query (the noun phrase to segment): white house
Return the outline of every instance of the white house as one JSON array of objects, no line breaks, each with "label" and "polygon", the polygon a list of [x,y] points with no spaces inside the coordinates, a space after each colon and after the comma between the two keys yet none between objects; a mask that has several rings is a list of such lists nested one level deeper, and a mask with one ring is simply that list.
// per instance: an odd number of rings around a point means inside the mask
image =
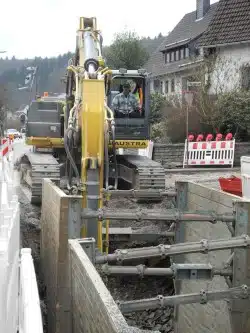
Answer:
[{"label": "white house", "polygon": [[175,94],[189,89],[190,85],[195,84],[195,81],[192,74],[197,66],[203,60],[203,49],[199,47],[199,40],[208,27],[216,11],[218,3],[210,5],[210,0],[197,0],[196,5],[196,10],[190,13],[186,14],[173,30],[170,33],[150,58],[146,66],[151,78],[151,91],[159,92],[166,95]]},{"label": "white house", "polygon": [[250,0],[222,0],[210,6],[210,0],[197,0],[197,6],[196,11],[186,14],[155,52],[148,62],[146,68],[151,74],[151,91],[159,92],[166,95],[176,94],[188,90],[195,90],[194,86],[198,83],[195,77],[200,64],[204,61],[204,56],[215,54],[217,59],[210,77],[210,94],[216,93],[218,90],[223,91],[232,90],[236,88],[243,88],[250,89]]},{"label": "white house", "polygon": [[202,37],[199,42],[199,46],[205,51],[212,53],[216,52],[217,58],[213,74],[211,76],[211,93],[217,92],[215,90],[221,89],[225,91],[229,91],[238,88],[250,89],[250,0],[220,0],[218,4],[214,15]]}]

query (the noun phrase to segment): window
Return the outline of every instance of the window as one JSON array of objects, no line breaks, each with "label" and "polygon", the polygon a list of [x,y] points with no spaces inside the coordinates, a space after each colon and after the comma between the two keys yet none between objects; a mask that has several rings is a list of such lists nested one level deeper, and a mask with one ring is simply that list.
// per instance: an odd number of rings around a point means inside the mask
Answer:
[{"label": "window", "polygon": [[175,53],[175,60],[178,61],[179,61],[179,51],[178,49]]},{"label": "window", "polygon": [[173,52],[171,52],[171,62],[175,61],[175,53]]},{"label": "window", "polygon": [[216,48],[214,47],[212,48],[210,48],[206,49],[207,55],[215,55],[216,53]]},{"label": "window", "polygon": [[183,47],[180,51],[180,58],[181,60],[184,59],[184,49]]},{"label": "window", "polygon": [[165,94],[168,94],[169,92],[169,81],[167,81],[169,80],[165,81]]},{"label": "window", "polygon": [[175,90],[175,79],[172,79],[171,82],[171,92],[174,92]]},{"label": "window", "polygon": [[163,94],[164,94],[163,86],[163,82],[161,80],[160,85],[160,93]]},{"label": "window", "polygon": [[242,83],[242,88],[245,90],[250,90],[250,67],[248,66],[244,67],[243,67],[241,71]]},{"label": "window", "polygon": [[200,49],[199,48],[195,48],[194,51],[195,56],[199,56],[200,54]]},{"label": "window", "polygon": [[165,62],[166,64],[172,62],[179,61],[189,57],[190,53],[190,52],[189,48],[184,46],[184,47],[172,50],[165,53]]},{"label": "window", "polygon": [[165,63],[169,63],[170,61],[170,53],[165,53]]},{"label": "window", "polygon": [[159,92],[160,84],[159,80],[155,79],[157,80],[154,80],[154,90],[155,92]]}]

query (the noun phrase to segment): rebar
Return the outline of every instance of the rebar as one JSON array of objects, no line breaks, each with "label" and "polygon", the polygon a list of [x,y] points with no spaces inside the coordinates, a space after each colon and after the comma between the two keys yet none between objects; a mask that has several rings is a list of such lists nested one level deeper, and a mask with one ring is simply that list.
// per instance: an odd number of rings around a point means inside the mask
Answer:
[{"label": "rebar", "polygon": [[180,243],[171,245],[165,245],[161,244],[157,246],[153,247],[149,247],[128,249],[118,249],[112,254],[105,255],[96,257],[96,264],[101,264],[113,262],[121,262],[125,260],[129,260],[151,258],[164,258],[169,256],[192,253],[207,253],[211,251],[225,250],[225,249],[250,247],[250,237],[246,235],[235,237],[228,239],[208,240],[204,239],[199,242]]},{"label": "rebar", "polygon": [[158,308],[171,307],[182,304],[190,304],[195,303],[206,304],[211,301],[215,301],[225,299],[244,299],[249,298],[249,287],[245,285],[225,290],[208,291],[202,290],[198,293],[178,295],[163,297],[165,296],[160,295],[154,298],[145,299],[122,302],[118,302],[119,309],[123,314],[142,311],[147,310],[153,310]]},{"label": "rebar", "polygon": [[100,209],[96,211],[88,209],[83,209],[81,214],[82,218],[86,219],[93,218],[97,218],[100,220],[133,220],[140,221],[144,220],[151,221],[156,221],[179,222],[206,222],[215,223],[219,221],[224,222],[231,222],[235,220],[235,217],[232,215],[222,214],[208,213],[186,212],[181,212],[177,210],[121,210],[116,211],[108,209]]}]

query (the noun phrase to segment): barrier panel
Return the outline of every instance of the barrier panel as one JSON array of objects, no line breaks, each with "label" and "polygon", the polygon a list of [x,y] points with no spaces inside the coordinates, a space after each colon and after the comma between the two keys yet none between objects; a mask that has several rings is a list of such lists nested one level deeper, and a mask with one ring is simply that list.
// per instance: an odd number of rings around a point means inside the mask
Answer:
[{"label": "barrier panel", "polygon": [[37,283],[33,261],[30,248],[24,248],[21,250],[20,271],[20,285],[19,308],[19,333],[43,333],[43,327],[39,296],[38,292]]},{"label": "barrier panel", "polygon": [[248,156],[242,156],[241,159],[241,173],[242,191],[242,195],[244,199],[249,200],[250,200],[250,157]]},{"label": "barrier panel", "polygon": [[10,152],[14,149],[12,148],[13,140],[9,138],[4,138],[2,139],[1,140],[1,144],[0,148],[1,150],[1,154],[0,158],[2,158],[4,156],[8,157],[6,158],[8,159]]},{"label": "barrier panel", "polygon": [[3,145],[0,151],[1,158],[0,163],[0,320],[1,332],[6,332],[8,333],[17,332],[18,322],[18,295],[19,273],[19,261],[20,239],[20,216],[18,198],[14,190],[12,173],[13,169],[11,165],[7,160],[6,146]]},{"label": "barrier panel", "polygon": [[229,166],[233,167],[234,160],[235,144],[235,140],[225,141],[209,141],[189,142],[185,141],[185,146],[183,163],[183,167],[188,166],[195,166],[222,165]]},{"label": "barrier panel", "polygon": [[[14,167],[12,143],[8,139],[3,139],[0,146],[0,332],[9,333],[24,333],[35,332],[42,333],[43,330],[36,278],[33,264],[30,249],[22,249],[21,268],[19,263],[20,257],[20,211],[18,199],[14,185]],[[20,297],[19,294],[19,287],[20,289]]]}]

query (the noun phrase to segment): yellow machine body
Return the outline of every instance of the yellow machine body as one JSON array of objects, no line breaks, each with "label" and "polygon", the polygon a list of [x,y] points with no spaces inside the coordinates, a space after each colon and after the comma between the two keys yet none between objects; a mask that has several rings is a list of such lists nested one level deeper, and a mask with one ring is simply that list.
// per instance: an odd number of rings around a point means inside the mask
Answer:
[{"label": "yellow machine body", "polygon": [[[65,139],[61,138],[31,137],[27,137],[26,140],[26,144],[29,145],[34,146],[38,148],[64,148],[64,140]],[[142,149],[147,148],[149,144],[149,140],[115,140],[115,144],[116,148],[123,148],[130,149],[128,148],[135,149]],[[110,140],[109,146],[110,148],[112,147],[112,143]]]}]

